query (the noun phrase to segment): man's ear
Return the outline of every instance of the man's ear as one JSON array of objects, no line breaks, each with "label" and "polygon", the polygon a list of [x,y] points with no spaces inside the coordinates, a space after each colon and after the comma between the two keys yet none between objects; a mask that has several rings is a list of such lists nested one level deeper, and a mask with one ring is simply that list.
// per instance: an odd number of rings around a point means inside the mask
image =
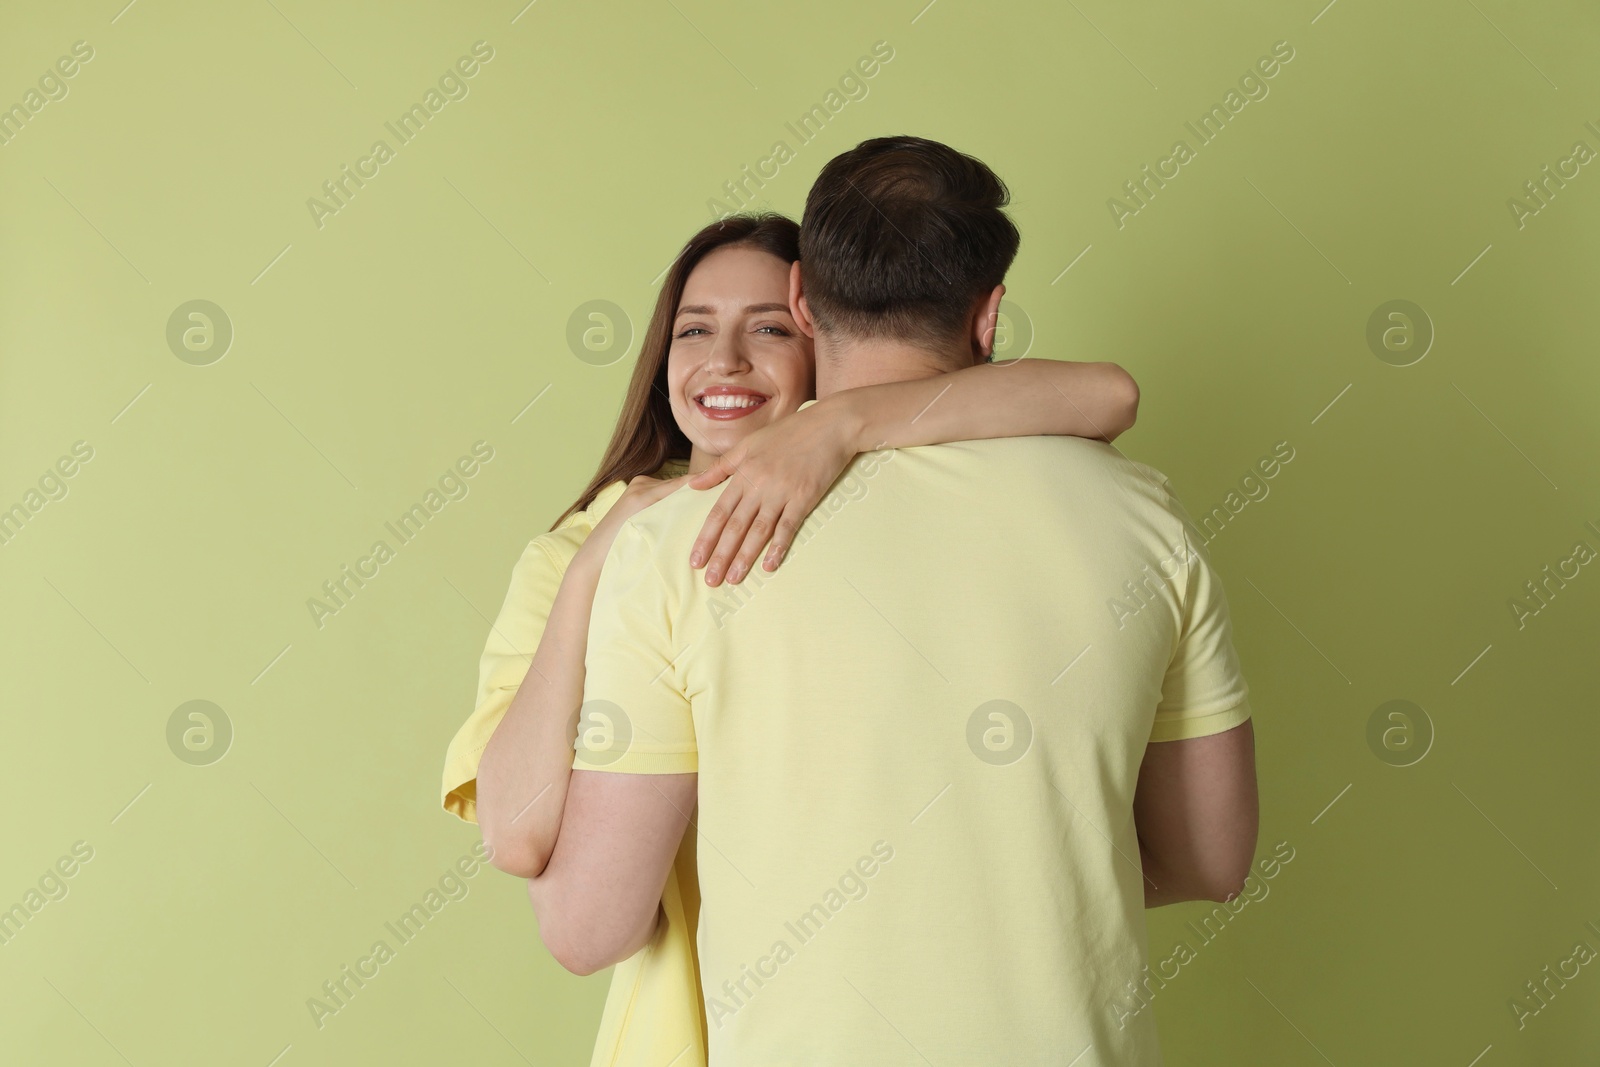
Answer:
[{"label": "man's ear", "polygon": [[974,353],[977,362],[983,362],[989,359],[993,352],[998,319],[998,310],[1005,291],[1005,285],[999,284],[980,304],[974,320],[973,329]]},{"label": "man's ear", "polygon": [[792,316],[800,330],[809,338],[815,338],[815,326],[809,311],[809,306],[802,292],[801,271],[800,262],[792,262],[789,283],[789,302]]}]

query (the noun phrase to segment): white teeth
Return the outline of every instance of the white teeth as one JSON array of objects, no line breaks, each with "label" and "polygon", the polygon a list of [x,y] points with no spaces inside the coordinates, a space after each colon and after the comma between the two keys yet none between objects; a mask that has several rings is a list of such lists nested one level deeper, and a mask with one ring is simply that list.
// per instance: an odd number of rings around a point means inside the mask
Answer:
[{"label": "white teeth", "polygon": [[733,409],[754,407],[763,402],[763,398],[747,395],[726,394],[703,396],[699,398],[701,404],[709,408],[718,409]]}]

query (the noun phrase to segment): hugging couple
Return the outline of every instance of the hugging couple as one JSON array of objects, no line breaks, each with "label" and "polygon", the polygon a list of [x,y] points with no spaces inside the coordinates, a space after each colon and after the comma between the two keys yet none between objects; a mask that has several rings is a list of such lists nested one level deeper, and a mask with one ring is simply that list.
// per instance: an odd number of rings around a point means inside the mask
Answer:
[{"label": "hugging couple", "polygon": [[[1250,712],[1221,582],[1164,477],[1109,445],[1134,419],[1138,390],[1118,366],[1039,359],[992,363],[996,313],[1019,241],[1004,183],[983,163],[935,141],[906,136],[868,140],[827,163],[809,194],[800,227],[780,215],[731,216],[691,237],[666,276],[612,440],[593,480],[553,528],[527,544],[481,661],[477,707],[449,746],[443,807],[480,827],[496,867],[526,879],[544,945],[579,975],[615,966],[592,1063],[621,1067],[811,1064],[1160,1064],[1153,1014],[1132,1009],[1149,980],[1143,909],[1186,900],[1228,901],[1242,890],[1256,844],[1257,804]],[[874,464],[869,479],[820,529],[797,530],[832,486]],[[712,608],[759,561],[736,616]]]}]

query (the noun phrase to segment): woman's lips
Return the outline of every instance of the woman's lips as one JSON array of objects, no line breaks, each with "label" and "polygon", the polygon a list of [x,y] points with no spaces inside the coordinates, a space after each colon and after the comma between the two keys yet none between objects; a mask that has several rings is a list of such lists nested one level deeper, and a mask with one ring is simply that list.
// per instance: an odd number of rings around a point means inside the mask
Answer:
[{"label": "woman's lips", "polygon": [[742,418],[756,411],[766,403],[769,398],[763,394],[741,389],[721,389],[713,387],[693,398],[696,408],[703,416],[714,421],[730,421]]}]

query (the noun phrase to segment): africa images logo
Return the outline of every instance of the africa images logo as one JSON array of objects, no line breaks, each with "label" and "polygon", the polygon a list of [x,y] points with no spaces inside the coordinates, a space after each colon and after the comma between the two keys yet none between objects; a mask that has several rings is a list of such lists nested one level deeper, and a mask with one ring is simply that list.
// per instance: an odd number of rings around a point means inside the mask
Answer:
[{"label": "africa images logo", "polygon": [[420,102],[414,103],[395,120],[384,124],[396,141],[396,146],[381,138],[373,142],[368,154],[357,159],[353,171],[349,164],[342,165],[338,175],[322,184],[323,199],[314,196],[307,199],[306,204],[315,227],[319,230],[324,228],[327,218],[338,214],[369,181],[377,177],[382,167],[397,157],[397,146],[404,146],[416,138],[431,119],[443,110],[449,102],[464,100],[470,93],[469,81],[495,56],[494,48],[482,39],[473,44],[470,56],[462,56],[437,79],[437,87],[429,86]]},{"label": "africa images logo", "polygon": [[1273,45],[1270,55],[1261,56],[1238,80],[1238,89],[1228,89],[1220,103],[1213,106],[1195,122],[1184,123],[1196,142],[1195,147],[1182,139],[1175,141],[1168,155],[1158,160],[1153,168],[1148,163],[1141,168],[1142,176],[1122,183],[1127,202],[1112,196],[1105,202],[1111,218],[1119,231],[1124,228],[1127,220],[1142,211],[1167,182],[1177,178],[1184,167],[1198,157],[1197,149],[1213,142],[1250,102],[1264,100],[1270,93],[1270,82],[1297,54],[1287,40],[1280,40]]}]

